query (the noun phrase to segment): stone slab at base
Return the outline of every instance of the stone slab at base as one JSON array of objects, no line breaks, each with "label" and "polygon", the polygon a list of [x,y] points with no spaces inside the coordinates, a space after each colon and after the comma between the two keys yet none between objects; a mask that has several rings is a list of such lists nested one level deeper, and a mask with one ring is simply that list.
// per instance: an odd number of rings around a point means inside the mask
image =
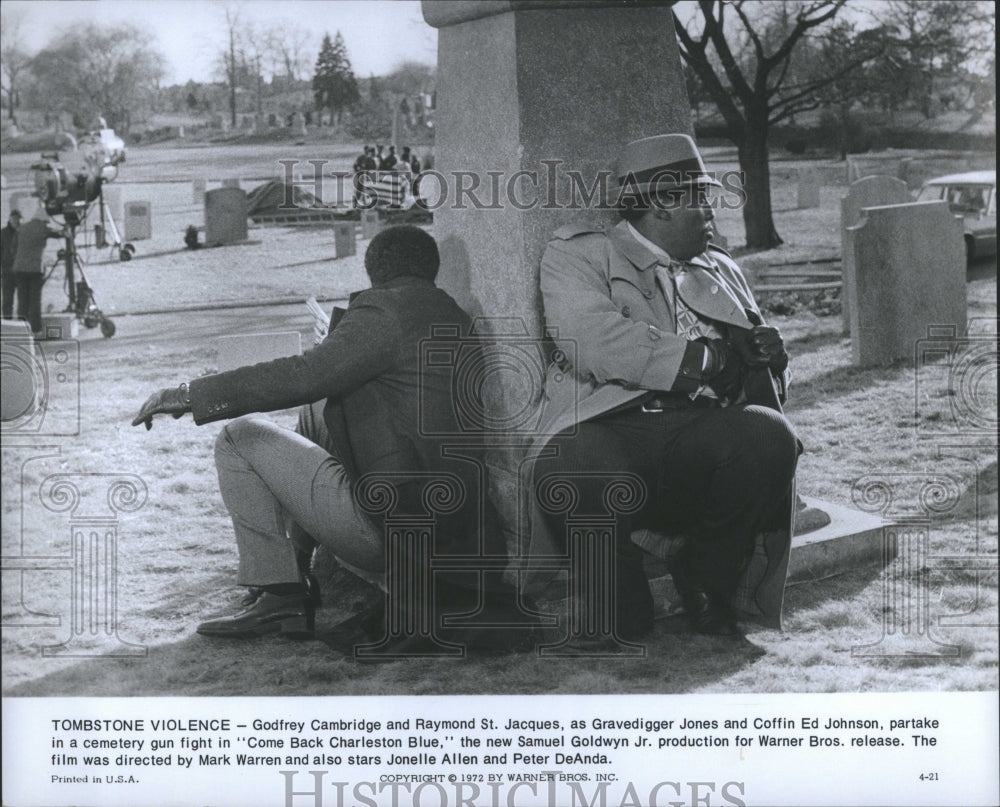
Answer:
[{"label": "stone slab at base", "polygon": [[808,506],[822,509],[831,516],[831,523],[825,527],[793,538],[788,575],[789,582],[799,582],[823,577],[872,563],[881,563],[891,559],[883,556],[883,531],[888,524],[880,517],[841,505],[808,497],[802,497]]},{"label": "stone slab at base", "polygon": [[[803,496],[806,505],[823,510],[832,517],[830,524],[815,531],[793,537],[788,572],[789,583],[814,580],[875,563],[882,563],[893,558],[884,556],[883,543],[883,530],[888,525],[879,517],[838,504]],[[657,616],[666,616],[666,606],[677,597],[671,578],[667,575],[651,579],[650,584],[657,610]]]}]

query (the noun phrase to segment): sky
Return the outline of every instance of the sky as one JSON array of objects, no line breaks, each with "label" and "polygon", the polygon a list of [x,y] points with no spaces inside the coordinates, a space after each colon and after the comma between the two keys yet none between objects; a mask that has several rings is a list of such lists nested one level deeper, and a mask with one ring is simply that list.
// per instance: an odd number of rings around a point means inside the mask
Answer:
[{"label": "sky", "polygon": [[227,5],[238,9],[241,17],[262,25],[285,20],[313,32],[310,64],[314,64],[323,34],[342,32],[356,76],[385,75],[404,59],[429,64],[436,63],[437,31],[424,23],[418,0],[245,0],[225,3],[217,0],[3,0],[4,17],[13,10],[24,15],[23,40],[29,51],[35,53],[66,28],[89,22],[112,26],[128,23],[153,32],[168,66],[163,85],[182,84],[190,80],[202,82],[216,80],[214,71],[218,55],[227,42],[225,11]]}]

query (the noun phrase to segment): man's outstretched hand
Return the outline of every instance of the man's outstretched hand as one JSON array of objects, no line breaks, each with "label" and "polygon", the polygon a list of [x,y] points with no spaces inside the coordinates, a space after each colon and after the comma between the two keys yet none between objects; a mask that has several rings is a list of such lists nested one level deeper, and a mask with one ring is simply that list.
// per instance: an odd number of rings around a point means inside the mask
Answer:
[{"label": "man's outstretched hand", "polygon": [[151,430],[153,416],[159,414],[170,414],[176,419],[191,411],[190,401],[187,397],[187,385],[162,389],[150,396],[142,406],[139,412],[132,421],[131,426],[137,426],[143,423],[147,430]]}]

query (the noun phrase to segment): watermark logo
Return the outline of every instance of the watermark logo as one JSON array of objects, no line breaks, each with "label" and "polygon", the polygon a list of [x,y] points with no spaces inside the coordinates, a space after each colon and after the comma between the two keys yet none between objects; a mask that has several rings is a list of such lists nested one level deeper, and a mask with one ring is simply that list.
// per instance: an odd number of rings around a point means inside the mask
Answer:
[{"label": "watermark logo", "polygon": [[48,657],[146,657],[147,648],[124,641],[118,636],[118,566],[119,514],[135,512],[143,507],[147,498],[147,488],[142,479],[132,474],[77,474],[60,473],[48,475],[39,485],[35,495],[43,510],[68,517],[68,552],[63,555],[29,555],[23,551],[17,555],[5,555],[2,560],[3,571],[16,571],[21,578],[29,571],[65,572],[70,574],[69,635],[63,643],[42,647],[42,655]]},{"label": "watermark logo", "polygon": [[924,437],[996,437],[998,428],[998,341],[996,320],[975,319],[970,322],[965,334],[959,334],[955,326],[932,326],[927,329],[927,337],[917,341],[915,357],[915,418],[918,434]]},{"label": "watermark logo", "polygon": [[[328,159],[288,160],[278,160],[283,172],[285,196],[280,207],[295,210],[297,190],[305,191],[328,204],[351,204],[355,209],[370,210],[380,206],[405,207],[417,203],[426,210],[434,211],[443,209],[488,211],[495,210],[613,210],[633,206],[640,193],[639,186],[627,177],[623,183],[609,170],[581,171],[558,159],[539,159],[539,168],[510,171],[457,169],[446,172],[426,170],[413,177],[406,171],[367,170],[355,172],[327,171]],[[647,195],[652,206],[671,209],[681,205],[729,210],[742,209],[747,202],[743,171],[705,172],[704,177],[717,182],[717,186],[698,185],[695,193],[684,195],[673,190]],[[656,182],[668,187],[681,178],[663,170],[653,178]]]},{"label": "watermark logo", "polygon": [[78,435],[80,431],[80,351],[78,341],[59,339],[36,341],[26,332],[9,332],[5,330],[0,343],[0,371],[2,375],[1,394],[0,431],[3,435],[64,436]]}]

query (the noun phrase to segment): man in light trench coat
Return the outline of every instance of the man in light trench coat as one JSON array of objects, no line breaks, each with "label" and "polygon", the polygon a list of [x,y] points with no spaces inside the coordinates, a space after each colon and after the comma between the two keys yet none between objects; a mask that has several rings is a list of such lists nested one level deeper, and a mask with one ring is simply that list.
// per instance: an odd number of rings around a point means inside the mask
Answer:
[{"label": "man in light trench coat", "polygon": [[[693,631],[710,635],[739,636],[738,618],[750,616],[778,628],[790,545],[794,471],[801,446],[782,411],[788,359],[779,331],[767,325],[739,268],[727,252],[711,244],[713,212],[707,193],[720,184],[709,174],[691,137],[670,133],[627,144],[618,162],[622,222],[611,228],[569,225],[556,231],[540,262],[545,321],[565,359],[549,368],[532,478],[533,504],[529,555],[552,555],[566,552],[567,516],[543,503],[545,481],[569,475],[578,493],[578,512],[600,512],[606,483],[612,475],[628,474],[643,488],[644,504],[634,512],[617,514],[614,555],[614,631],[620,639],[637,639],[652,630],[654,605],[643,567],[643,548],[670,557],[672,576]],[[529,575],[529,590],[538,590],[547,576]],[[543,456],[543,449],[556,447],[557,456]]]}]

